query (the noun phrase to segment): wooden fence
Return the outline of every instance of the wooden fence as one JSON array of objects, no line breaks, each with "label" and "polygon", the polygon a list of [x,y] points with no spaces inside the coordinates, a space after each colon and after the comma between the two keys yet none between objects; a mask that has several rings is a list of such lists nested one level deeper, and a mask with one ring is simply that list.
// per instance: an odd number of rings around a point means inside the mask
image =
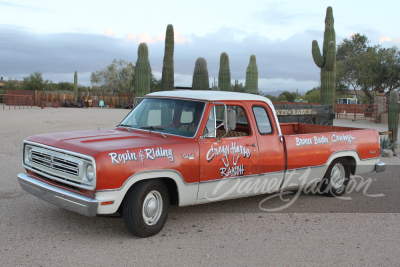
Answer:
[{"label": "wooden fence", "polygon": [[368,120],[376,122],[378,122],[378,105],[366,104],[335,104],[335,108],[334,111],[336,115],[336,119],[343,119],[364,120]]},{"label": "wooden fence", "polygon": [[[67,102],[73,102],[73,92],[69,91],[34,91],[12,90],[7,90],[8,101],[13,100],[12,96],[20,96],[31,97],[33,100],[33,104],[38,106],[42,105],[50,107],[55,105],[56,103],[58,107],[65,107]],[[78,92],[78,102],[81,106],[92,107],[99,107],[99,103],[102,99],[104,101],[104,105],[115,108],[123,108],[126,101],[133,101],[134,97],[134,93],[114,93],[92,92]],[[25,104],[21,102],[20,105],[30,105],[30,102],[25,103]],[[4,103],[3,98],[4,97],[0,97],[0,101]],[[21,101],[22,97],[18,97],[19,101]]]},{"label": "wooden fence", "polygon": [[2,106],[2,110],[9,109],[17,109],[32,107],[34,104],[34,99],[32,95],[18,95],[0,94],[0,105]]}]

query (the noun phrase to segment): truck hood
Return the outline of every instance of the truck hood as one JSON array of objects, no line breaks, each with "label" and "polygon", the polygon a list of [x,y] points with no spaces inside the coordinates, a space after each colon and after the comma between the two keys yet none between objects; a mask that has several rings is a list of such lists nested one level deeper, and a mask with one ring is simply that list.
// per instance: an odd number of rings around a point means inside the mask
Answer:
[{"label": "truck hood", "polygon": [[161,134],[153,131],[150,135],[149,131],[136,130],[134,129],[130,132],[125,128],[117,128],[113,130],[100,130],[84,131],[66,132],[46,134],[37,135],[29,137],[27,140],[49,146],[74,152],[94,157],[100,153],[113,150],[137,148],[141,147],[169,145],[173,144],[182,143],[181,137],[178,137],[167,135],[168,138],[164,138]]}]

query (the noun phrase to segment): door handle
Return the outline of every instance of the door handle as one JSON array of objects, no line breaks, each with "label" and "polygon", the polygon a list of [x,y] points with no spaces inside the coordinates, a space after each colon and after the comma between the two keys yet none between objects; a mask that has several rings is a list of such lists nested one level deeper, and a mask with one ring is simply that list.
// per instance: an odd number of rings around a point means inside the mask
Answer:
[{"label": "door handle", "polygon": [[256,147],[256,144],[252,143],[254,144],[246,144],[246,146],[249,146]]}]

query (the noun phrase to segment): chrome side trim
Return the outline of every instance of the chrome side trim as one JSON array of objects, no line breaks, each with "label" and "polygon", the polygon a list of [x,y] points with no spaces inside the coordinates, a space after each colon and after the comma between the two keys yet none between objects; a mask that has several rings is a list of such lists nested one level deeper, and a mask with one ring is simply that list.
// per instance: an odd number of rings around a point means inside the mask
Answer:
[{"label": "chrome side trim", "polygon": [[[187,185],[192,185],[206,183],[214,182],[224,180],[243,178],[257,177],[265,175],[276,174],[281,173],[285,173],[285,171],[281,171],[265,173],[250,175],[225,178],[203,181],[191,183],[187,183],[184,179],[181,173],[173,169],[159,169],[155,170],[152,170],[142,171],[134,174],[129,177],[123,184],[120,188],[114,189],[106,189],[96,191],[98,192],[102,192],[119,191],[128,183],[130,179],[134,178],[137,175],[145,173],[162,172],[163,172],[167,171],[176,173],[181,179],[184,184]],[[328,159],[326,163],[321,165],[311,166],[299,168],[291,169],[287,169],[286,171],[298,170],[310,168],[316,168],[326,166],[327,164],[330,160],[333,155],[340,152],[353,151],[357,153],[358,154],[359,153],[355,150],[343,150],[335,152],[328,158]],[[363,159],[366,160],[375,159],[380,157],[375,157],[377,158]]]},{"label": "chrome side trim", "polygon": [[283,173],[286,171],[278,171],[274,172],[265,173],[250,175],[238,176],[225,178],[210,180],[204,181],[200,181],[200,184],[205,183],[215,182],[220,181],[226,180],[239,179],[245,178],[258,177],[266,175],[276,174]]},{"label": "chrome side trim", "polygon": [[376,157],[364,159],[361,159],[359,155],[358,151],[349,149],[351,150],[342,150],[333,152],[326,162],[325,164],[311,166],[298,168],[291,169],[287,169],[287,171],[295,170],[299,170],[311,168],[322,167],[327,165],[327,164],[331,159],[334,155],[334,154],[342,152],[353,152],[357,153],[358,157],[360,161],[364,161],[376,159],[378,159],[381,157]]},{"label": "chrome side trim", "polygon": [[[187,183],[184,179],[181,173],[173,169],[158,169],[154,170],[149,170],[138,172],[130,176],[123,184],[120,188],[113,189],[109,189],[97,190],[97,192],[105,192],[118,191],[122,190],[127,183],[136,176],[140,174],[150,173],[161,172],[173,172],[179,176],[184,184],[185,185],[193,185],[200,184],[197,182],[191,183]],[[168,178],[167,176],[166,178]]]},{"label": "chrome side trim", "polygon": [[22,189],[31,194],[49,203],[57,206],[64,209],[84,215],[89,216],[96,216],[97,212],[98,205],[98,201],[94,199],[50,185],[32,178],[22,173],[18,175],[18,181]]},{"label": "chrome side trim", "polygon": [[258,174],[254,174],[256,175],[252,175],[238,176],[225,178],[209,180],[205,181],[200,181],[200,184],[207,183],[216,182],[226,180],[240,179],[245,178],[257,177],[261,176]]}]

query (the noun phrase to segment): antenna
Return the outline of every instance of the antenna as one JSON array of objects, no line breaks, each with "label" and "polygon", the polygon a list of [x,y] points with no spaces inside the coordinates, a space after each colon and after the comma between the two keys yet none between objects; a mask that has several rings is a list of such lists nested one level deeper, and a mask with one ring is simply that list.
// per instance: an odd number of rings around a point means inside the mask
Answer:
[{"label": "antenna", "polygon": [[[104,106],[104,102],[105,101],[101,100],[99,101],[99,105],[101,109],[102,111],[103,106]],[[99,130],[100,120],[101,116],[100,115],[102,112],[101,110],[100,114],[99,112],[98,126],[98,130]]]}]

